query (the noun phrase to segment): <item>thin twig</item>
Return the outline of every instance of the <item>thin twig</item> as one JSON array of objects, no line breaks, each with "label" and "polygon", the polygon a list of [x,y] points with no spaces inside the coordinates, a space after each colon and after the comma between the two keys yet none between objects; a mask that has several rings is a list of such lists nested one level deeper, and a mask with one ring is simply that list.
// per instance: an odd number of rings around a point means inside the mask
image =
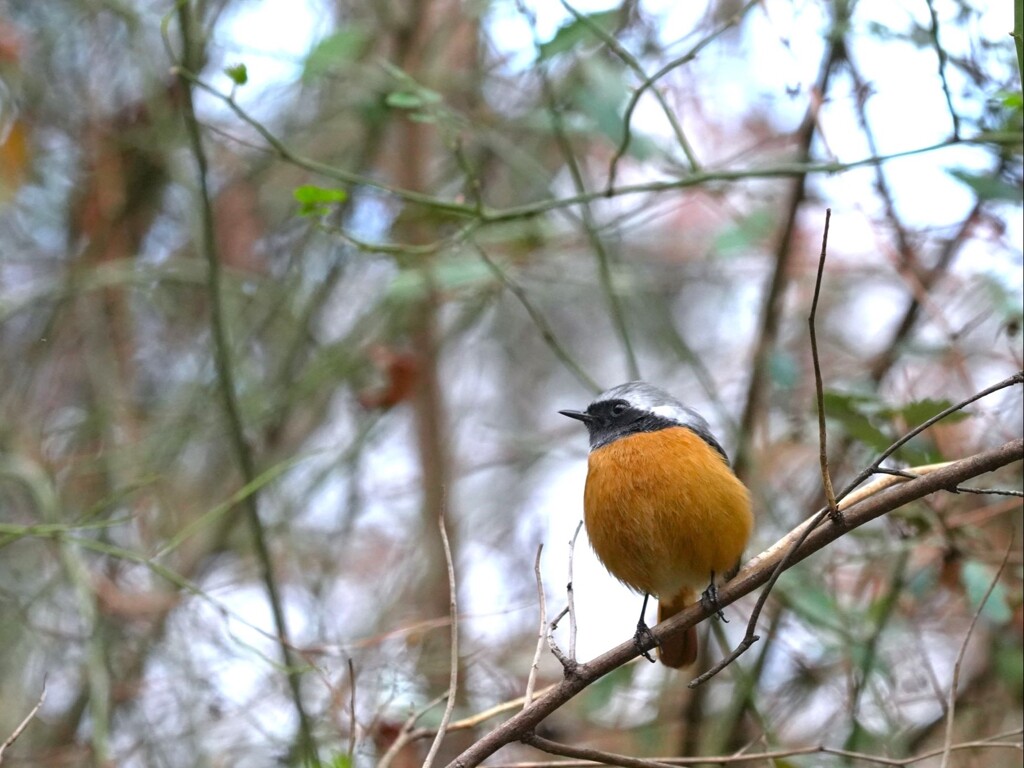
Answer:
[{"label": "thin twig", "polygon": [[[378,763],[376,768],[388,768],[402,748],[415,741],[433,736],[436,732],[436,728],[414,728],[415,722],[431,709],[447,697],[447,692],[428,704],[425,708],[410,716],[400,731],[399,735]],[[483,722],[509,711],[522,708],[525,698],[521,696],[504,702],[467,717],[451,722],[448,727],[448,733],[475,728]],[[557,684],[551,684],[535,692],[535,697],[546,696]]]},{"label": "thin twig", "polygon": [[830,514],[833,518],[837,518],[839,514],[829,470],[827,448],[827,433],[823,395],[823,385],[817,343],[815,321],[827,251],[827,245],[831,214],[831,209],[827,207],[826,211],[821,250],[810,312],[808,320],[816,392],[819,432],[819,458],[822,481]]},{"label": "thin twig", "polygon": [[[941,755],[943,750],[939,748],[904,758],[896,758],[817,745],[757,753],[740,753],[723,756],[678,757],[670,756],[641,759],[601,751],[576,748],[554,742],[532,734],[524,741],[532,746],[556,755],[587,754],[591,757],[554,761],[526,761],[492,764],[492,768],[586,768],[597,763],[617,765],[631,765],[637,768],[660,768],[664,766],[719,765],[770,763],[792,757],[816,755],[830,755],[895,768],[903,768]],[[1017,729],[988,738],[959,743],[952,746],[953,751],[963,751],[977,749],[1008,749],[1021,751],[1022,743],[1000,740],[1024,734],[1024,729]]]},{"label": "thin twig", "polygon": [[952,742],[957,692],[961,670],[967,647],[976,625],[987,602],[995,588],[1006,565],[1013,547],[1013,542],[1011,538],[1000,564],[977,608],[968,627],[958,652],[953,670],[953,674],[947,701],[944,744],[940,768],[948,768]]},{"label": "thin twig", "polygon": [[[243,483],[249,486],[258,476],[252,448],[246,437],[235,382],[221,288],[221,259],[217,251],[215,223],[208,178],[208,164],[192,96],[192,80],[184,74],[185,69],[195,69],[199,54],[192,41],[193,18],[187,3],[178,5],[178,18],[182,39],[182,64],[184,69],[179,68],[184,120],[196,166],[201,216],[201,238],[198,244],[207,264],[207,287],[210,309],[210,327],[217,384],[223,401],[224,413],[232,446],[241,471]],[[242,500],[250,528],[257,560],[272,612],[280,651],[292,699],[299,721],[299,747],[303,758],[315,763],[319,761],[311,724],[302,701],[301,682],[294,665],[285,615],[262,522],[259,516],[258,496],[255,491]]]},{"label": "thin twig", "polygon": [[[905,270],[920,272],[920,259],[915,245],[899,215],[895,203],[883,166],[874,166],[875,186],[882,201],[885,218],[892,229],[896,243],[898,256],[898,269],[901,273]],[[856,114],[869,151],[874,152],[878,150],[878,145],[872,125],[868,118],[866,105],[871,94],[872,85],[863,79],[858,69],[848,55],[847,70],[853,82],[856,95],[855,104]],[[916,305],[917,295],[913,294],[912,303]],[[895,349],[899,344],[891,344],[889,349]],[[894,341],[903,338],[899,335],[893,337]],[[911,329],[908,325],[904,333]]]},{"label": "thin twig", "polygon": [[573,563],[574,552],[578,536],[583,526],[583,521],[579,520],[570,544],[568,563],[567,599],[570,624],[569,639],[569,656],[572,661],[576,661],[576,651],[577,625],[574,598]]},{"label": "thin twig", "polygon": [[939,39],[939,22],[933,0],[926,0],[931,23],[928,31],[938,59],[938,69],[943,91],[952,122],[953,137],[959,136],[960,128],[960,119],[954,107],[950,89],[946,74],[946,68],[947,54]]},{"label": "thin twig", "polygon": [[456,700],[459,662],[457,592],[452,554],[442,512],[438,517],[438,524],[443,546],[449,586],[449,608],[451,620],[450,631],[450,675],[446,706],[434,740],[423,763],[421,768],[431,768],[447,731]]},{"label": "thin twig", "polygon": [[565,607],[553,618],[549,625],[546,637],[548,646],[552,653],[561,664],[564,672],[568,673],[575,666],[575,660],[566,655],[560,648],[554,638],[554,632],[562,618],[568,614],[568,607]]},{"label": "thin twig", "polygon": [[534,568],[538,596],[539,622],[537,642],[523,699],[523,707],[527,707],[532,703],[535,685],[547,627],[546,604],[545,594],[540,566],[543,543],[538,545]]},{"label": "thin twig", "polygon": [[349,700],[350,714],[350,731],[348,741],[348,753],[350,764],[352,764],[355,752],[357,723],[356,712],[356,675],[352,658],[350,656],[347,660],[347,665],[349,674],[350,694]]},{"label": "thin twig", "polygon": [[46,696],[46,682],[44,681],[40,695],[36,703],[26,716],[22,720],[10,735],[0,745],[0,763],[3,762],[3,752],[16,741],[31,721],[36,715],[43,704]]},{"label": "thin twig", "polygon": [[994,495],[1020,498],[1024,498],[1024,491],[1008,489],[988,488],[978,488],[966,487],[958,485],[952,491],[959,493],[967,493],[981,495]]},{"label": "thin twig", "polygon": [[452,249],[467,239],[475,229],[479,228],[479,222],[473,221],[463,225],[452,234],[426,244],[373,242],[361,239],[342,227],[335,226],[324,221],[316,222],[317,229],[327,234],[337,236],[363,253],[380,254],[401,257],[423,257],[433,255],[443,250]]},{"label": "thin twig", "polygon": [[559,756],[586,760],[599,763],[627,768],[666,768],[670,764],[661,762],[655,759],[642,759],[591,748],[577,747],[559,743],[532,733],[523,738],[522,742],[537,749]]},{"label": "thin twig", "polygon": [[519,301],[540,333],[542,338],[552,352],[583,386],[596,394],[602,389],[596,382],[568,352],[558,340],[551,326],[529,298],[523,288],[517,283],[487,254],[486,250],[474,241],[473,246],[482,260],[495,276]]},{"label": "thin twig", "polygon": [[[507,711],[520,708],[526,697],[517,697],[489,708],[473,715],[461,719],[452,723],[449,727],[449,731],[462,730],[475,727],[483,722]],[[557,684],[549,684],[535,693],[536,697],[547,695]]]},{"label": "thin twig", "polygon": [[888,586],[884,594],[873,601],[871,614],[874,619],[871,633],[863,649],[858,649],[854,656],[857,661],[850,701],[846,708],[855,727],[850,728],[843,747],[851,750],[857,746],[862,736],[862,730],[858,725],[861,721],[861,709],[864,693],[869,687],[871,675],[877,666],[882,635],[892,619],[900,596],[904,594],[907,567],[910,556],[910,548],[902,548],[898,554]]},{"label": "thin twig", "polygon": [[1024,371],[1019,371],[1013,375],[950,406],[909,431],[887,448],[869,467],[864,470],[837,495],[837,500],[840,501],[872,474],[879,471],[881,463],[891,456],[897,450],[916,436],[948,416],[961,410],[970,404],[989,395],[1006,388],[1024,383]]},{"label": "thin twig", "polygon": [[376,768],[389,768],[402,749],[408,744],[413,741],[435,733],[433,729],[424,729],[414,730],[415,723],[426,713],[448,698],[448,690],[446,692],[434,698],[418,710],[411,713],[403,725],[395,739],[388,748],[378,762]]},{"label": "thin twig", "polygon": [[[655,78],[649,77],[638,60],[611,34],[589,16],[580,12],[565,0],[561,0],[563,7],[573,16],[576,21],[583,24],[628,66],[642,81],[641,87],[636,89],[623,118],[623,136],[620,146],[622,151],[617,153],[610,167],[608,186],[613,187],[616,164],[628,144],[631,127],[630,122],[638,94],[652,86]],[[699,164],[691,146],[673,110],[659,89],[653,88],[653,93],[675,135],[677,140],[687,159],[691,171],[699,170]],[[700,47],[705,46],[720,33],[716,32],[700,43]],[[693,56],[676,59],[676,65],[681,65],[689,61]],[[751,0],[750,5],[760,0]]]},{"label": "thin twig", "polygon": [[498,223],[533,218],[551,211],[566,209],[611,196],[617,197],[649,193],[668,192],[715,182],[734,182],[761,179],[800,177],[808,175],[837,174],[858,168],[874,166],[898,159],[938,151],[955,145],[974,144],[1013,146],[1019,143],[1019,136],[1011,131],[979,133],[975,136],[944,139],[932,144],[881,155],[872,155],[848,162],[839,161],[782,163],[777,165],[736,170],[724,169],[694,173],[683,177],[622,186],[612,190],[604,189],[544,199],[502,209],[489,209],[479,212],[475,206],[388,185],[370,177],[357,174],[301,156],[278,139],[268,128],[246,112],[229,97],[180,66],[173,69],[174,73],[222,102],[245,123],[256,130],[268,145],[270,151],[284,161],[324,178],[378,190],[401,200],[463,217],[477,218],[483,223]]},{"label": "thin twig", "polygon": [[[624,112],[623,119],[623,136],[609,165],[606,195],[611,196],[614,192],[614,184],[617,174],[617,165],[627,150],[632,137],[632,117],[640,99],[646,90],[653,88],[656,98],[670,116],[671,112],[664,104],[663,97],[653,85],[671,71],[690,62],[708,45],[731,28],[737,25],[751,8],[759,4],[762,0],[750,0],[722,25],[700,41],[686,53],[668,62],[652,75],[646,77],[638,65],[634,69],[645,79],[633,92]],[[672,114],[670,121],[690,165],[691,171],[699,171],[699,163]],[[629,65],[629,60],[623,59]]]}]

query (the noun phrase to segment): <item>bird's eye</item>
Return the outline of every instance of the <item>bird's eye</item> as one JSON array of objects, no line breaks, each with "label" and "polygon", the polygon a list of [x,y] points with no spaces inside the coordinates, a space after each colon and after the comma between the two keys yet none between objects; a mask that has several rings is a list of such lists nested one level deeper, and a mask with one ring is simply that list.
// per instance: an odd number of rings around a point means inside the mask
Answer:
[{"label": "bird's eye", "polygon": [[620,402],[613,405],[610,413],[614,416],[620,416],[625,413],[628,407],[626,403]]}]

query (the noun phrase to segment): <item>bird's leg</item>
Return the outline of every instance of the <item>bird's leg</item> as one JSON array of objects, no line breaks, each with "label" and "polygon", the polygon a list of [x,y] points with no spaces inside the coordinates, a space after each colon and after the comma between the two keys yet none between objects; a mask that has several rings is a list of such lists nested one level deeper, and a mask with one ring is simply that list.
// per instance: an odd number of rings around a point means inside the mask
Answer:
[{"label": "bird's leg", "polygon": [[702,607],[728,624],[728,620],[725,616],[719,604],[718,595],[718,589],[715,580],[715,574],[712,570],[710,581],[708,586],[701,596],[700,600]]},{"label": "bird's leg", "polygon": [[651,632],[645,621],[645,613],[649,598],[649,593],[645,593],[643,603],[634,638],[634,642],[638,650],[643,657],[652,663],[656,662],[647,650],[643,647],[645,642],[653,642],[657,644],[658,642]]}]

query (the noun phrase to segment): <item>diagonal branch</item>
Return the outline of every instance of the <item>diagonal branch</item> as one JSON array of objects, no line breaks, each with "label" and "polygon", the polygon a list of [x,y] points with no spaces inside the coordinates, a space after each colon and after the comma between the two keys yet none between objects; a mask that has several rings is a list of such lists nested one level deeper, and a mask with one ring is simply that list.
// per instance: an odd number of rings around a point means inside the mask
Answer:
[{"label": "diagonal branch", "polygon": [[[529,737],[539,723],[595,681],[666,639],[676,636],[710,615],[707,609],[697,603],[652,629],[653,640],[638,645],[632,638],[591,661],[570,669],[562,681],[528,707],[500,725],[460,755],[448,768],[472,768],[504,745]],[[841,523],[820,526],[807,534],[803,542],[789,557],[789,567],[800,562],[861,525],[925,496],[954,487],[967,480],[1024,459],[1024,440],[1018,439],[941,467],[934,472],[896,485],[846,508]],[[755,559],[719,592],[719,603],[723,608],[766,583],[790,549],[785,543],[793,533]]]}]

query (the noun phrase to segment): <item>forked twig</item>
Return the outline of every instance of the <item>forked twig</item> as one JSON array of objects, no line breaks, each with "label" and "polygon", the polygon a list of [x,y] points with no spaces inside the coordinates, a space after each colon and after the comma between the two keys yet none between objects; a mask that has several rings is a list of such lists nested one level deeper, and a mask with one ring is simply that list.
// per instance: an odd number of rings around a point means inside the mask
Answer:
[{"label": "forked twig", "polygon": [[[577,665],[576,650],[577,627],[574,598],[573,573],[573,558],[577,539],[584,522],[580,520],[569,543],[567,594],[567,605],[551,622],[547,635],[548,643],[553,655],[562,663],[564,674],[569,674],[574,671]],[[569,634],[569,651],[567,655],[561,651],[553,637],[553,633],[561,619],[568,614],[570,623]]]},{"label": "forked twig", "polygon": [[563,617],[567,615],[569,611],[568,607],[564,607],[552,620],[549,625],[546,636],[547,642],[552,653],[561,664],[564,670],[570,670],[575,663],[575,660],[566,655],[560,648],[554,638],[554,631]]}]

